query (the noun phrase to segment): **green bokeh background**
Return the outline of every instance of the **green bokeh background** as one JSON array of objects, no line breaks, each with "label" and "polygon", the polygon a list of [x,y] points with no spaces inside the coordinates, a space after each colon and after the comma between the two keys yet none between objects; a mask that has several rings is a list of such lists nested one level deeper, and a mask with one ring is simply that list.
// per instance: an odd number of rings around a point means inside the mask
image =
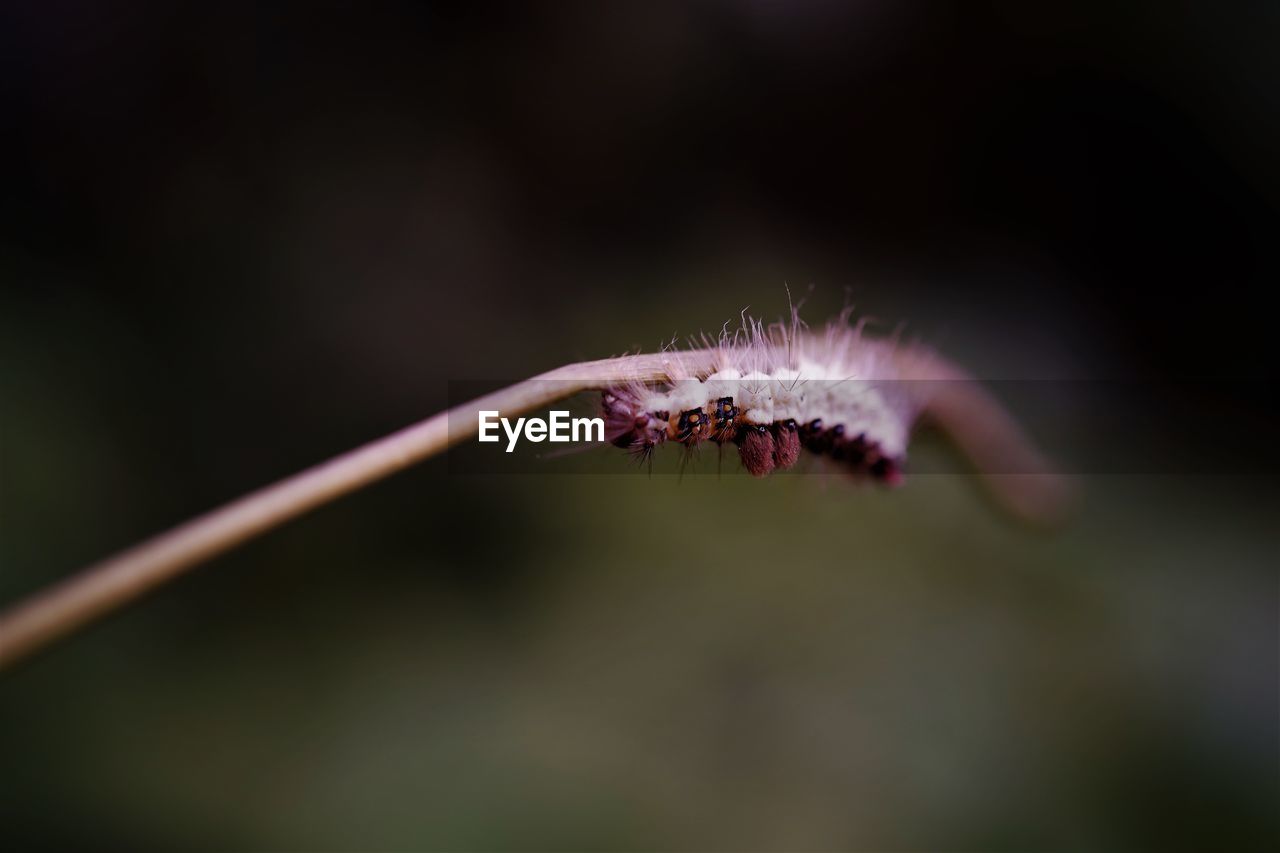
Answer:
[{"label": "green bokeh background", "polygon": [[[1252,421],[1200,406],[1195,431],[1171,416],[1152,433],[1198,464],[1275,432],[1271,319],[1255,297],[1274,286],[1274,28],[1215,9],[792,3],[561,4],[463,11],[390,2],[350,9],[109,3],[67,11],[17,4],[0,30],[16,155],[0,205],[0,600],[11,603],[95,560],[239,495],[445,408],[452,382],[495,382],[719,328],[747,306],[766,317],[785,312],[787,285],[818,324],[845,302],[927,341],[984,379],[1233,379]],[[1068,454],[1081,499],[1060,529],[1031,531],[999,515],[965,474],[917,474],[892,493],[817,476],[638,476],[617,453],[575,459],[600,473],[466,474],[440,457],[321,509],[209,564],[0,676],[0,849],[218,850],[1274,850],[1280,785],[1277,490],[1274,464],[1106,474]],[[945,468],[951,450],[929,435],[911,449],[917,470]]]}]

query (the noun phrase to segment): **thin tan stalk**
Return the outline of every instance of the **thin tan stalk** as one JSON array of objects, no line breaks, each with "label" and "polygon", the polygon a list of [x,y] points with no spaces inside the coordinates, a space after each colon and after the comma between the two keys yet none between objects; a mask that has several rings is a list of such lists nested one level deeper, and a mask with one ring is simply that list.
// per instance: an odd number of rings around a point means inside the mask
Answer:
[{"label": "thin tan stalk", "polygon": [[[0,670],[190,569],[315,508],[429,458],[476,434],[479,410],[498,410],[505,416],[516,416],[537,410],[581,391],[599,389],[631,380],[648,382],[666,380],[677,362],[681,376],[708,370],[715,353],[704,350],[677,354],[646,354],[568,365],[514,385],[439,414],[249,494],[82,570],[0,614]],[[972,382],[958,382],[953,393],[940,399],[933,417],[982,471],[994,452],[1005,458],[1011,445],[1027,459],[1039,459],[1010,417]],[[1033,520],[1045,520],[1060,507],[1061,480],[1048,473],[989,479],[1000,501],[1015,514]],[[931,369],[923,370],[917,357],[910,368],[916,378],[954,378],[962,375],[946,364],[930,358]]]}]

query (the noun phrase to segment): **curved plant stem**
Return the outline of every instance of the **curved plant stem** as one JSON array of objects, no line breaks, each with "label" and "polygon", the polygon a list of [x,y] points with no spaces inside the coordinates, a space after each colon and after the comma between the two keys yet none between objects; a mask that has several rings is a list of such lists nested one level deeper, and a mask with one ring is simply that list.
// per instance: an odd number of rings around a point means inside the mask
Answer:
[{"label": "curved plant stem", "polygon": [[[487,409],[515,415],[533,411],[578,392],[628,380],[655,381],[665,379],[671,356],[639,355],[570,365],[530,379],[432,417],[242,497],[89,567],[37,594],[0,615],[0,669],[64,635],[113,610],[183,572],[319,506],[422,461],[475,434],[478,410]],[[695,368],[711,358],[682,352],[679,363]]]},{"label": "curved plant stem", "polygon": [[[703,372],[712,364],[714,352],[704,350],[665,354],[638,355],[570,365],[527,380],[439,414],[249,494],[87,568],[0,614],[0,670],[190,569],[319,506],[429,458],[475,434],[480,410],[497,410],[510,417],[537,410],[576,393],[634,380],[649,382],[667,379],[675,368],[682,375]],[[1007,459],[1011,447],[1025,460],[1040,460],[1009,415],[971,381],[955,382],[955,393],[944,395],[929,407],[933,417],[981,471],[995,452]],[[1035,521],[1048,520],[1060,509],[1063,491],[1060,478],[1048,473],[987,478],[1000,502],[1016,515]],[[960,378],[963,374],[936,358],[909,362],[913,378]]]}]

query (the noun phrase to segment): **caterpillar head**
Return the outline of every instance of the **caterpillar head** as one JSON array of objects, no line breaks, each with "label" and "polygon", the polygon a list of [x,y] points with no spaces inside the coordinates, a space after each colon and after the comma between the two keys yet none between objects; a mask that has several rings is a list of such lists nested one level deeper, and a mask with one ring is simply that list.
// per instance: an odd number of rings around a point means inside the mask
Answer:
[{"label": "caterpillar head", "polygon": [[602,413],[605,423],[605,438],[614,445],[647,456],[658,445],[666,440],[669,430],[669,413],[664,410],[651,410],[646,404],[648,395],[629,388],[608,390],[602,393]]}]

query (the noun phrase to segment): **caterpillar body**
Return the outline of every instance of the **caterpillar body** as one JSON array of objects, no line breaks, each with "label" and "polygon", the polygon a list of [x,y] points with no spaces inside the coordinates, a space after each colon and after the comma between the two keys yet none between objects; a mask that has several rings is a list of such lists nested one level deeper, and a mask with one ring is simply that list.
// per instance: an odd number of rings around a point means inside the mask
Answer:
[{"label": "caterpillar body", "polygon": [[851,324],[848,308],[818,333],[806,327],[793,310],[791,321],[769,324],[744,316],[740,329],[698,342],[712,354],[710,368],[683,370],[680,352],[671,353],[670,381],[657,385],[633,382],[604,389],[601,404],[606,440],[646,460],[663,443],[675,442],[690,450],[707,440],[718,445],[734,444],[746,471],[758,478],[796,465],[803,449],[839,465],[857,477],[893,486],[901,481],[910,431],[925,403],[918,383],[902,381],[902,364],[918,348],[901,346],[896,340],[867,337],[864,323]]}]

